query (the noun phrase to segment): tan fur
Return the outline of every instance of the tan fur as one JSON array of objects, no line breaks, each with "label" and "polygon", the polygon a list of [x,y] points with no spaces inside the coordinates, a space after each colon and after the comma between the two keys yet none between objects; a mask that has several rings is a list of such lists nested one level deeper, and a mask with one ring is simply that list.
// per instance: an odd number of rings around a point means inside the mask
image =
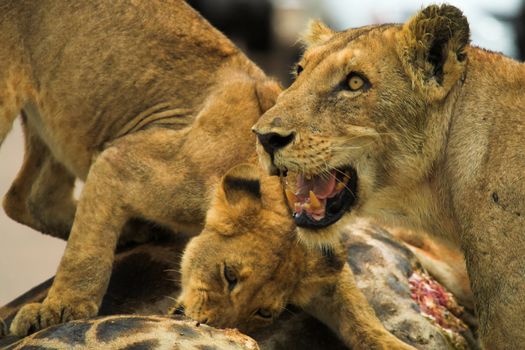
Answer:
[{"label": "tan fur", "polygon": [[[467,20],[458,9],[447,5],[427,7],[403,25],[371,26],[334,33],[331,38],[308,48],[300,64],[304,69],[291,87],[281,94],[276,105],[262,117],[253,129],[261,135],[272,132],[285,136],[295,132],[294,141],[275,152],[273,164],[277,167],[299,172],[317,174],[335,167],[353,166],[358,174],[357,204],[336,224],[318,231],[299,229],[303,240],[315,244],[329,244],[336,241],[339,227],[359,216],[373,217],[385,224],[423,230],[447,240],[463,250],[480,321],[480,333],[486,349],[521,348],[525,342],[525,235],[525,155],[523,148],[525,137],[525,65],[498,54],[468,45],[469,30]],[[345,79],[350,72],[359,72],[369,79],[370,89],[353,92],[344,88]],[[271,166],[268,156],[260,151],[263,164]]]},{"label": "tan fur", "polygon": [[302,41],[308,46],[312,46],[321,44],[325,42],[331,38],[334,33],[334,31],[328,27],[322,22],[319,20],[314,20],[309,23],[309,27],[308,31],[303,34]]},{"label": "tan fur", "polygon": [[[353,274],[346,261],[346,253],[341,245],[333,248],[333,265],[317,250],[308,250],[296,241],[295,228],[285,205],[278,177],[259,177],[257,170],[247,165],[239,165],[226,174],[209,211],[203,232],[191,240],[184,253],[181,265],[181,292],[176,309],[183,304],[185,314],[198,321],[221,327],[237,327],[246,332],[268,324],[279,316],[289,302],[300,306],[330,327],[346,344],[354,349],[412,349],[385,330],[360,290],[356,287]],[[225,268],[234,270],[238,283],[231,288],[224,274]],[[257,314],[259,308],[270,314],[266,319]],[[252,189],[258,186],[259,196]],[[232,183],[230,179],[241,179]]]},{"label": "tan fur", "polygon": [[[15,220],[46,233],[69,240],[52,288],[44,302],[27,305],[18,314],[11,326],[12,333],[20,335],[61,322],[95,315],[108,284],[119,234],[127,221],[135,217],[152,221],[176,231],[195,233],[201,229],[208,205],[209,191],[227,169],[240,162],[255,159],[250,128],[263,112],[272,105],[280,91],[278,84],[270,80],[229,41],[181,0],[157,1],[138,1],[132,0],[69,2],[51,0],[39,1],[5,1],[0,2],[0,144],[5,137],[18,113],[23,109],[26,146],[24,164],[3,202],[6,213]],[[86,182],[77,206],[72,196],[75,177]]]}]

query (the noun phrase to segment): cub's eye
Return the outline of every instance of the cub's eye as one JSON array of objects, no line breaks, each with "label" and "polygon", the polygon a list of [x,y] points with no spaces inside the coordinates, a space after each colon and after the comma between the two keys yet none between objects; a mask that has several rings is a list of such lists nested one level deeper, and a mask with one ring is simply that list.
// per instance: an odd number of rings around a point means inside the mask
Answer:
[{"label": "cub's eye", "polygon": [[265,319],[269,319],[272,318],[272,312],[266,309],[261,308],[256,311],[256,315],[260,317]]},{"label": "cub's eye", "polygon": [[347,76],[346,83],[346,87],[351,91],[357,91],[365,88],[369,85],[368,81],[364,77],[357,73],[353,72]]},{"label": "cub's eye", "polygon": [[237,277],[234,270],[231,268],[225,265],[224,264],[224,269],[223,273],[225,278],[228,283],[228,288],[230,291],[234,289],[237,283]]},{"label": "cub's eye", "polygon": [[298,64],[296,67],[296,75],[298,76],[303,70],[304,69],[303,66],[302,66]]}]

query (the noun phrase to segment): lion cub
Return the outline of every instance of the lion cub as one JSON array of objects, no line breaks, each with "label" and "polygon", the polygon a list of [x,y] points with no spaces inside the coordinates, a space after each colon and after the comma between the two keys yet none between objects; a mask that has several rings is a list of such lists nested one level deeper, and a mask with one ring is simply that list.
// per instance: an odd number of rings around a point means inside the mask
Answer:
[{"label": "lion cub", "polygon": [[[329,254],[323,255],[317,250],[307,249],[296,241],[295,229],[282,195],[281,185],[277,177],[259,177],[257,168],[242,163],[227,173],[218,188],[207,216],[204,230],[187,245],[181,262],[181,293],[173,312],[182,313],[198,321],[220,327],[237,327],[246,331],[268,324],[280,314],[288,303],[300,306],[326,324],[352,349],[414,349],[388,332],[379,321],[361,291],[356,287],[353,274],[345,259],[346,253],[342,246],[336,247]],[[247,253],[248,247],[255,247]]]},{"label": "lion cub", "polygon": [[[212,187],[228,169],[236,164],[255,158],[254,139],[250,129],[264,111],[273,104],[280,90],[278,84],[270,80],[227,39],[181,0],[160,1],[104,0],[76,1],[47,0],[43,1],[0,1],[0,144],[4,139],[19,112],[23,109],[26,147],[24,163],[3,202],[6,213],[15,220],[48,234],[69,240],[50,292],[44,301],[27,305],[20,310],[11,325],[11,332],[20,336],[57,323],[96,315],[110,278],[115,250],[122,228],[130,219],[139,218],[187,233],[198,233],[203,225]],[[86,182],[77,206],[72,195],[75,177]]]},{"label": "lion cub", "polygon": [[376,25],[336,32],[316,21],[306,36],[307,48],[297,67],[297,78],[290,88],[281,94],[276,105],[259,120],[254,128],[259,137],[261,158],[273,170],[299,172],[298,187],[292,189],[294,217],[303,240],[313,245],[337,242],[340,227],[360,217],[373,217],[381,224],[424,231],[446,240],[463,251],[479,320],[482,342],[486,349],[517,349],[525,346],[525,65],[496,53],[469,45],[469,24],[459,9],[448,5],[433,5],[422,10],[404,24]]}]

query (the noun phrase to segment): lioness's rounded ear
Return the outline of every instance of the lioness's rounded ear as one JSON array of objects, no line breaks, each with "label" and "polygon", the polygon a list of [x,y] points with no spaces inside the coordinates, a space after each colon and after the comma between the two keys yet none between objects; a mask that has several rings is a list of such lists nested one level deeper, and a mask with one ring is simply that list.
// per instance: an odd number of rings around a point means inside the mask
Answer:
[{"label": "lioness's rounded ear", "polygon": [[251,205],[257,205],[259,208],[261,204],[261,186],[258,168],[250,164],[240,164],[229,170],[224,176],[221,183],[221,186],[226,200],[229,205],[236,205],[243,201]]},{"label": "lioness's rounded ear", "polygon": [[256,92],[259,103],[260,108],[262,113],[266,112],[269,109],[275,105],[278,96],[281,92],[282,88],[278,82],[274,80],[267,80],[263,82],[258,82],[256,86]]},{"label": "lioness's rounded ear", "polygon": [[470,31],[468,21],[458,8],[448,5],[432,5],[423,9],[403,25],[401,33],[399,52],[403,64],[413,83],[422,89],[432,102],[445,97],[449,90],[457,80],[461,78],[465,68],[466,54],[465,49],[469,42]]},{"label": "lioness's rounded ear", "polygon": [[301,41],[307,46],[314,46],[325,42],[329,40],[336,32],[330,28],[320,20],[312,20],[309,24],[307,31],[302,35]]}]

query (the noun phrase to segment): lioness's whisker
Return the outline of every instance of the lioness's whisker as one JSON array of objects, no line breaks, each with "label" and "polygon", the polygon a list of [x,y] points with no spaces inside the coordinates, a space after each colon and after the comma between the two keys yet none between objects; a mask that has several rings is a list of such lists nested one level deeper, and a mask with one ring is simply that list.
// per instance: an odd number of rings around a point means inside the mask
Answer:
[{"label": "lioness's whisker", "polygon": [[181,282],[181,280],[179,279],[175,279],[165,278],[165,280],[176,283],[176,284],[180,284]]},{"label": "lioness's whisker", "polygon": [[169,299],[175,302],[177,302],[177,299],[168,295],[164,295],[164,297]]},{"label": "lioness's whisker", "polygon": [[[347,176],[347,174],[343,171],[337,168],[332,166],[325,162],[325,166],[327,167],[327,170],[325,171],[330,172],[332,170],[336,171],[337,172],[344,176]],[[337,178],[336,179],[337,181]]]},{"label": "lioness's whisker", "polygon": [[164,272],[179,272],[179,270],[177,269],[165,269]]},{"label": "lioness's whisker", "polygon": [[[356,195],[344,182],[340,180],[336,177],[336,181],[341,184],[355,197],[356,197]],[[326,166],[344,175],[344,176],[348,176],[346,173],[334,167],[329,165],[330,164],[326,164]]]},{"label": "lioness's whisker", "polygon": [[281,309],[283,311],[285,311],[291,314],[295,314],[294,313],[293,311],[288,309],[286,306],[282,306]]}]

